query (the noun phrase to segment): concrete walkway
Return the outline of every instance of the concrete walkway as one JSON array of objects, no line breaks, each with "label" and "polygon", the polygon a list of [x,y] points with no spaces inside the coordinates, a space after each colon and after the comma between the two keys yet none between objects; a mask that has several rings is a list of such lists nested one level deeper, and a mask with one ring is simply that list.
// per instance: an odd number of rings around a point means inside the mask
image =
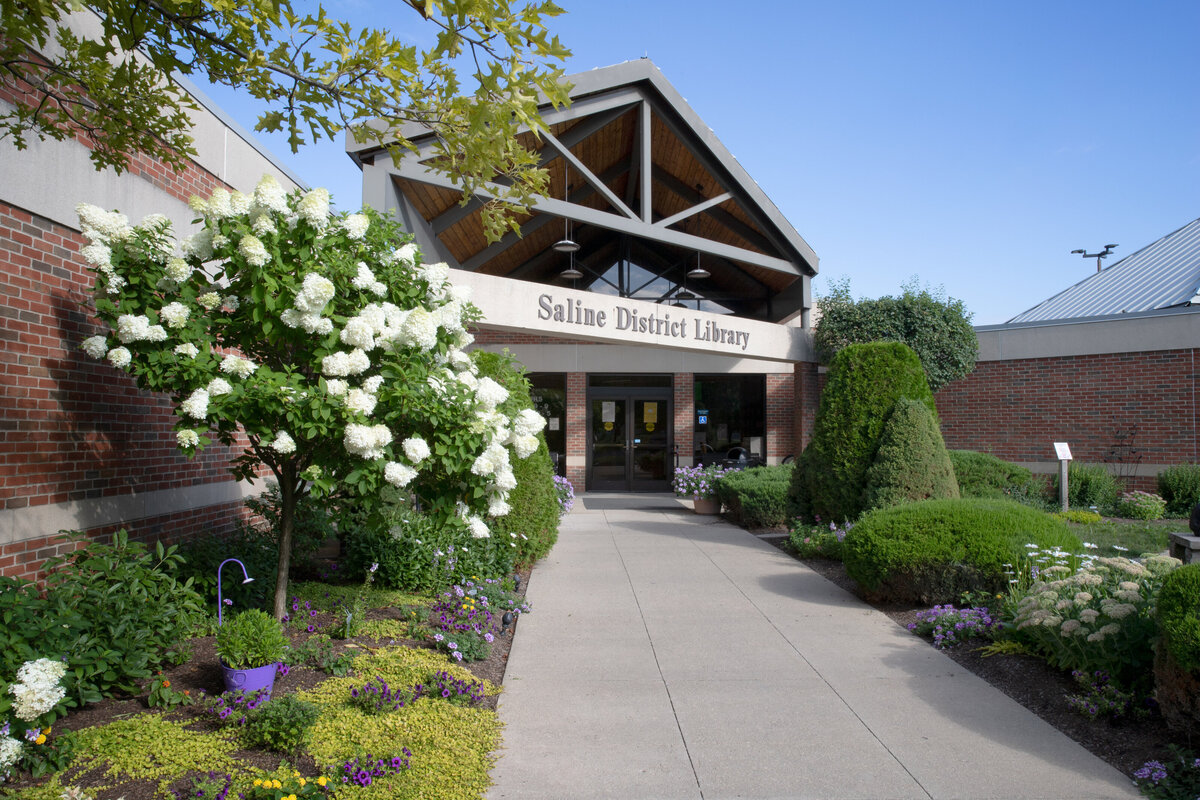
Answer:
[{"label": "concrete walkway", "polygon": [[527,591],[534,610],[517,625],[499,710],[507,729],[489,798],[577,800],[584,798],[1041,798],[1057,800],[1138,797],[1130,780],[891,620],[753,535],[712,517],[699,517],[674,497],[588,494],[564,520],[557,546],[533,571]]}]

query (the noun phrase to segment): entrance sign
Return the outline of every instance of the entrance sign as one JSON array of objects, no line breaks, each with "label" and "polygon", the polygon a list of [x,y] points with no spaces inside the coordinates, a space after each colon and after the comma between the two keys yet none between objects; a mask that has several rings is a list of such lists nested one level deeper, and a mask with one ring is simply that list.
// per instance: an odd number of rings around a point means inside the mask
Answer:
[{"label": "entrance sign", "polygon": [[644,406],[643,422],[649,425],[657,422],[657,403],[653,402],[646,402]]}]

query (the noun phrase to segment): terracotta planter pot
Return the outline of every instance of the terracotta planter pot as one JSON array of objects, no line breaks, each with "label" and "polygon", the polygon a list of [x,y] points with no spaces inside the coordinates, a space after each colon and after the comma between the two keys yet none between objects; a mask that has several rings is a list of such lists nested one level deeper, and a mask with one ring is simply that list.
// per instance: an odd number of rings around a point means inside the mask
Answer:
[{"label": "terracotta planter pot", "polygon": [[221,662],[225,686],[227,691],[241,691],[248,693],[266,689],[265,693],[268,698],[272,690],[277,671],[277,665],[273,663],[262,667],[247,669],[231,669]]},{"label": "terracotta planter pot", "polygon": [[720,501],[716,498],[696,498],[693,500],[694,506],[694,513],[703,515],[716,515],[720,513]]}]

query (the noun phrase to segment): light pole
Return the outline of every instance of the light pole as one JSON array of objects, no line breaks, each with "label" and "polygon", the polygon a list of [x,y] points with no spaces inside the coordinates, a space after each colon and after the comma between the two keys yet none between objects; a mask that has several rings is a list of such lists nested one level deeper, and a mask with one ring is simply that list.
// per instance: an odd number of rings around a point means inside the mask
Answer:
[{"label": "light pole", "polygon": [[1084,258],[1091,258],[1095,257],[1097,260],[1097,272],[1101,272],[1101,260],[1110,255],[1115,247],[1120,246],[1117,244],[1106,244],[1101,252],[1095,253],[1088,253],[1083,249],[1072,250],[1071,254],[1079,254]]}]

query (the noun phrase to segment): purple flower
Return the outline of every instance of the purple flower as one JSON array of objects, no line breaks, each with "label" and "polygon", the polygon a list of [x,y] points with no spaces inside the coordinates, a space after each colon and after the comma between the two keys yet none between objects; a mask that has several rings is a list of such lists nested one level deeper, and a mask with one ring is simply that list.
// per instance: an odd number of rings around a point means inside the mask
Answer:
[{"label": "purple flower", "polygon": [[223,603],[227,606],[232,606],[233,603],[231,599],[225,598],[224,600],[223,598]]}]

